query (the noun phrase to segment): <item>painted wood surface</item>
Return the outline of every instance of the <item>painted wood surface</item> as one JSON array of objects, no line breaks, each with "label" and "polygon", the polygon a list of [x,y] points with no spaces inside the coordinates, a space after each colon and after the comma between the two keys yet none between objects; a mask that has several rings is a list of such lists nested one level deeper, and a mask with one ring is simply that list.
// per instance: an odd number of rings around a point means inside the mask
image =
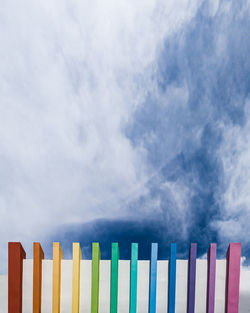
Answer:
[{"label": "painted wood surface", "polygon": [[216,269],[216,244],[212,243],[211,242],[209,249],[207,259],[208,268],[207,287],[207,313],[214,313],[215,299],[215,289]]},{"label": "painted wood surface", "polygon": [[239,291],[240,275],[240,271],[241,249],[241,244],[239,243],[231,243],[229,246],[227,253],[227,275],[226,296],[226,313],[238,313],[239,307]]},{"label": "painted wood surface", "polygon": [[119,248],[118,243],[112,243],[111,254],[111,285],[110,304],[110,313],[117,313],[118,293],[118,276],[119,256]]},{"label": "painted wood surface", "polygon": [[95,242],[96,243],[92,243],[92,278],[91,297],[91,313],[98,313],[99,301],[99,272],[100,254],[100,250],[99,243]]},{"label": "painted wood surface", "polygon": [[130,307],[130,273],[131,261],[129,260],[119,260],[118,273],[118,307],[117,309],[118,313],[129,313]]},{"label": "painted wood surface", "polygon": [[136,313],[137,297],[137,271],[138,253],[138,243],[132,243],[131,248],[131,259],[130,278],[130,313]]},{"label": "painted wood surface", "polygon": [[73,260],[72,279],[72,313],[79,313],[80,293],[80,262],[82,258],[82,255],[80,245],[79,243],[73,243],[72,247],[73,253]]},{"label": "painted wood surface", "polygon": [[[130,297],[130,260],[119,260],[118,293],[118,313],[129,313]],[[137,312],[148,313],[150,266],[150,261],[138,261],[137,296]],[[175,313],[181,313],[186,312],[187,296],[188,260],[176,260],[176,300]],[[207,275],[207,259],[196,259],[196,282],[195,313],[202,313],[206,312]],[[156,309],[157,313],[164,313],[168,312],[167,306],[168,278],[169,262],[165,260],[157,261],[157,292]],[[61,260],[61,312],[70,312],[72,304],[72,272],[73,260]],[[111,261],[100,261],[99,305],[99,313],[110,313],[110,279]],[[33,307],[33,259],[23,259],[23,265],[22,312],[28,313],[32,313]],[[81,260],[81,268],[80,313],[91,313],[91,272],[92,260]],[[227,265],[226,259],[216,260],[215,308],[214,313],[221,313],[225,312],[226,279]],[[52,313],[52,300],[53,260],[43,260],[42,265],[42,312]],[[244,313],[248,312],[250,300],[249,293],[250,270],[246,267],[241,267],[240,281],[239,312]],[[0,275],[0,313],[8,313],[8,275]]]},{"label": "painted wood surface", "polygon": [[[151,261],[138,261],[138,244],[132,244],[131,249],[131,261],[120,261],[118,245],[113,243],[111,261],[100,261],[100,251],[99,244],[95,258],[95,247],[93,247],[93,261],[81,261],[79,244],[77,244],[78,256],[73,244],[73,260],[62,260],[62,253],[59,243],[53,243],[53,261],[43,260],[44,256],[40,243],[34,243],[33,260],[24,260],[25,255],[20,248],[21,243],[9,243],[9,277],[7,276],[9,284],[6,288],[6,300],[3,311],[5,313],[9,310],[9,302],[11,281],[11,244],[17,247],[17,251],[15,263],[15,269],[19,269],[19,282],[19,293],[22,305],[16,305],[18,313],[23,312],[27,313],[36,312],[68,312],[81,313],[83,308],[86,313],[93,311],[93,294],[92,289],[98,286],[96,312],[101,313],[119,313],[140,312],[145,313],[166,312],[171,313],[171,298],[172,262],[175,258],[175,269],[176,283],[175,299],[172,313],[179,313],[187,310],[188,313],[222,313],[237,313],[247,307],[247,293],[242,292],[239,297],[240,275],[241,245],[237,243],[230,244],[227,254],[227,260],[216,260],[216,244],[211,244],[208,253],[207,260],[196,260],[197,248],[196,244],[191,244],[189,260],[176,260],[176,248],[174,252],[172,244],[169,261],[157,261],[157,254],[152,243]],[[83,277],[86,277],[86,285],[81,283],[80,274],[81,263],[86,265],[86,269],[82,267]],[[83,306],[80,310],[79,297],[83,301]],[[99,262],[99,274],[94,269]],[[23,267],[18,267],[18,258],[22,260],[19,264]],[[79,303],[75,310],[73,302]],[[122,270],[120,270],[118,264],[122,264]],[[85,287],[80,291],[80,285]],[[58,303],[55,309],[55,299]],[[18,302],[18,295],[14,301]],[[127,275],[122,275],[125,270]],[[43,273],[46,268],[47,274]]]},{"label": "painted wood surface", "polygon": [[[71,313],[72,309],[72,290],[73,284],[72,286],[73,276],[73,260],[66,259],[62,259],[64,260],[61,260],[61,284],[60,305],[60,309],[61,313]],[[48,313],[50,312],[46,312],[44,313]]]},{"label": "painted wood surface", "polygon": [[82,260],[81,263],[80,268],[81,272],[80,279],[80,313],[90,313],[91,311],[91,297],[92,289],[91,291],[92,279],[92,260]]},{"label": "painted wood surface", "polygon": [[[158,260],[157,263],[157,275],[156,296],[156,313],[163,312],[167,313],[168,311],[168,288],[169,268],[169,261],[167,260]],[[138,268],[140,265],[140,260],[138,263]],[[139,285],[137,289],[141,288]]]},{"label": "painted wood surface", "polygon": [[98,303],[99,301],[98,313],[110,313],[110,301],[111,283],[111,279],[110,281],[111,275],[111,261],[109,260],[100,260],[99,277],[99,298]]},{"label": "painted wood surface", "polygon": [[53,246],[53,281],[52,300],[52,313],[60,313],[60,306],[61,288],[61,260],[63,259],[63,255],[61,247],[59,243],[54,241]]},{"label": "painted wood surface", "polygon": [[[33,259],[24,259],[23,262],[23,278],[22,297],[22,312],[29,313],[33,313]],[[50,293],[50,298],[51,297],[52,293]]]},{"label": "painted wood surface", "polygon": [[192,243],[190,247],[189,259],[188,270],[188,298],[187,309],[187,313],[194,313],[195,311],[195,290],[196,270],[196,263],[197,249],[197,245],[196,243]]},{"label": "painted wood surface", "polygon": [[[206,313],[207,304],[207,277],[208,271],[207,264],[207,260],[205,260],[197,259],[196,262],[196,273],[195,292],[195,313],[199,312]],[[221,312],[224,313],[226,312]]]},{"label": "painted wood surface", "polygon": [[226,265],[226,260],[224,259],[222,260],[216,260],[216,271],[215,290],[215,301],[214,312],[217,313],[225,313],[226,293],[226,270],[227,272]]},{"label": "painted wood surface", "polygon": [[8,313],[22,313],[22,293],[23,273],[23,261],[26,257],[26,254],[20,242],[9,242],[8,245]]},{"label": "painted wood surface", "polygon": [[176,257],[177,247],[175,243],[171,243],[170,249],[169,268],[169,280],[168,299],[168,313],[175,313],[175,302],[176,282]]},{"label": "painted wood surface", "polygon": [[150,289],[149,294],[150,292],[149,299],[149,313],[155,313],[156,311],[156,293],[157,275],[157,268],[158,250],[158,244],[156,243],[152,243],[151,246],[151,252],[150,271]]},{"label": "painted wood surface", "polygon": [[53,260],[50,260],[44,259],[42,263],[42,296],[41,294],[42,301],[41,299],[42,305],[41,303],[42,309],[42,313],[52,313],[52,302],[53,282]]},{"label": "painted wood surface", "polygon": [[148,260],[139,260],[137,266],[137,300],[136,307],[137,313],[149,313],[149,301],[150,291],[149,293],[150,287],[149,289],[150,283],[150,261]]},{"label": "painted wood surface", "polygon": [[40,243],[36,242],[34,243],[33,244],[33,313],[41,313],[41,300],[42,280],[42,261],[44,258],[44,253]]}]

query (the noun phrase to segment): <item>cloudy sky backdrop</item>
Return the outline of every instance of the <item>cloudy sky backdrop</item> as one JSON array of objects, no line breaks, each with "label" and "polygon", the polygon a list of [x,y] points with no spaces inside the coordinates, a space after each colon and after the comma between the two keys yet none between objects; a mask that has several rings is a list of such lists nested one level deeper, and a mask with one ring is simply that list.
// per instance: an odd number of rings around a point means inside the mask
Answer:
[{"label": "cloudy sky backdrop", "polygon": [[210,242],[218,242],[219,257],[224,257],[228,243],[232,241],[242,241],[246,265],[250,260],[250,20],[250,2],[245,0],[233,1],[215,0],[193,1],[134,0],[82,1],[58,0],[52,1],[2,0],[0,12],[0,254],[0,273],[7,271],[7,241],[22,241],[28,257],[32,257],[32,241],[41,241],[47,258],[52,257],[52,241],[61,241],[65,257],[71,258],[71,241],[81,241],[84,259],[91,256],[91,240],[100,241],[103,258],[110,258],[110,242],[119,241],[121,248],[121,258],[130,258],[130,242],[139,242],[139,258],[149,258],[151,242],[159,242],[160,258],[167,258],[169,242],[178,242],[178,258],[187,257],[189,242],[198,242],[198,256],[204,255]]}]

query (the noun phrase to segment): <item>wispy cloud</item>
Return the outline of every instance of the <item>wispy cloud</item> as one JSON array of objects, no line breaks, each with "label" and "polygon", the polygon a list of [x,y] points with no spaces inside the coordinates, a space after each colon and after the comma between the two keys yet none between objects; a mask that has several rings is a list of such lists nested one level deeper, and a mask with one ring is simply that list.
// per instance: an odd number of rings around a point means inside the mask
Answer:
[{"label": "wispy cloud", "polygon": [[1,18],[0,32],[1,42],[0,63],[1,81],[0,130],[1,186],[0,199],[1,221],[1,269],[6,268],[6,241],[11,240],[21,240],[30,252],[30,241],[41,239],[53,232],[58,225],[90,220],[105,216],[107,218],[137,215],[135,211],[129,211],[124,204],[148,192],[145,184],[150,174],[147,164],[145,151],[143,147],[134,146],[124,132],[125,127],[136,109],[144,100],[151,82],[155,62],[165,38],[175,33],[185,25],[195,14],[196,2],[181,1],[177,6],[174,1],[168,3],[147,1],[142,4],[131,1],[91,2],[45,1],[36,3],[27,0],[21,3],[17,1],[3,1],[1,5]]},{"label": "wispy cloud", "polygon": [[[178,228],[174,227],[176,236],[181,236],[186,241],[198,241],[203,253],[207,249],[209,241],[218,241],[220,245],[220,253],[225,253],[226,245],[231,241],[241,240],[248,244],[243,238],[246,233],[249,208],[247,193],[249,177],[248,173],[249,121],[250,117],[248,108],[250,67],[248,54],[250,43],[248,34],[249,22],[249,2],[242,1],[238,2],[219,1],[211,2],[204,1],[200,5],[193,19],[175,35],[166,38],[163,50],[159,57],[158,66],[154,78],[155,83],[149,91],[146,100],[137,111],[133,121],[128,129],[128,135],[135,146],[143,146],[147,152],[148,166],[156,173],[148,185],[151,191],[150,197],[157,199],[158,215],[165,219],[167,227],[163,235],[172,239],[171,226],[178,224]],[[243,253],[249,255],[249,249],[243,244]],[[183,201],[171,201],[171,199],[186,199]]]},{"label": "wispy cloud", "polygon": [[[92,227],[107,243],[116,237],[113,230],[119,232],[118,239],[126,242],[148,236],[146,241],[157,240],[166,243],[178,237],[185,248],[191,240],[198,241],[201,255],[205,252],[209,241],[218,241],[222,250],[229,240],[243,240],[241,228],[246,234],[249,217],[249,166],[249,71],[249,1],[146,1],[108,1],[76,2],[64,1],[22,2],[5,0],[1,3],[0,24],[1,49],[0,54],[0,154],[1,270],[6,270],[7,240],[21,240],[30,254],[32,240],[43,240],[48,251],[45,239],[64,238],[66,242],[88,235],[78,228],[77,236],[72,230],[76,222],[84,225],[92,236]],[[245,255],[249,252],[244,248]]]},{"label": "wispy cloud", "polygon": [[250,214],[250,197],[249,193],[250,187],[250,110],[250,100],[247,98],[244,104],[244,113],[245,119],[242,126],[232,125],[228,127],[223,127],[223,143],[220,148],[219,154],[222,160],[224,175],[223,183],[220,191],[221,211],[221,219],[215,224],[222,240],[228,239],[242,241],[246,246],[246,250],[249,255],[250,251],[248,238],[250,234],[249,232]]}]

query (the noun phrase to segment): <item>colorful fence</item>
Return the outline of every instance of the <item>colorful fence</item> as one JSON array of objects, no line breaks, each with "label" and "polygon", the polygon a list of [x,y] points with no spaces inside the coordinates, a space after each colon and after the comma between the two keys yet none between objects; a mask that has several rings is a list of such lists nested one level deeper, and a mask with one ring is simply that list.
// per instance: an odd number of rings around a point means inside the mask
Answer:
[{"label": "colorful fence", "polygon": [[239,295],[241,248],[241,243],[230,243],[228,250],[226,260],[216,260],[216,244],[211,244],[208,251],[207,260],[197,259],[197,244],[190,244],[189,260],[176,260],[177,249],[176,244],[171,244],[169,261],[158,261],[158,243],[153,243],[151,249],[151,261],[138,261],[138,244],[133,243],[131,247],[131,261],[119,260],[119,248],[117,243],[113,243],[111,249],[111,260],[102,261],[99,243],[92,243],[92,260],[83,260],[79,243],[73,243],[73,260],[63,260],[63,253],[59,243],[53,243],[53,261],[44,259],[44,254],[40,243],[34,243],[33,252],[34,250],[33,260],[26,260],[26,255],[21,243],[10,242],[8,248],[8,313],[50,313],[78,312],[91,313],[157,313],[174,313],[182,312],[193,313],[197,312],[216,313],[239,313]]}]

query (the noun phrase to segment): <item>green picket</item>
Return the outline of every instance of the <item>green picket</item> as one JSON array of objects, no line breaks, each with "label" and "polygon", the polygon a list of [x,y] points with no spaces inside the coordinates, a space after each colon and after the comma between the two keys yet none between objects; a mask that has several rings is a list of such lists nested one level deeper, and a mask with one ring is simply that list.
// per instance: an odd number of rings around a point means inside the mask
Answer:
[{"label": "green picket", "polygon": [[112,243],[111,256],[111,283],[110,302],[110,313],[117,313],[118,292],[118,274],[119,254],[119,248],[118,243]]},{"label": "green picket", "polygon": [[138,252],[138,243],[132,243],[131,248],[131,266],[130,273],[131,277],[130,278],[130,313],[136,313],[137,294],[137,270]]},{"label": "green picket", "polygon": [[98,313],[99,293],[99,270],[100,256],[100,252],[99,243],[95,243],[92,243],[92,278],[91,297],[91,313]]}]

